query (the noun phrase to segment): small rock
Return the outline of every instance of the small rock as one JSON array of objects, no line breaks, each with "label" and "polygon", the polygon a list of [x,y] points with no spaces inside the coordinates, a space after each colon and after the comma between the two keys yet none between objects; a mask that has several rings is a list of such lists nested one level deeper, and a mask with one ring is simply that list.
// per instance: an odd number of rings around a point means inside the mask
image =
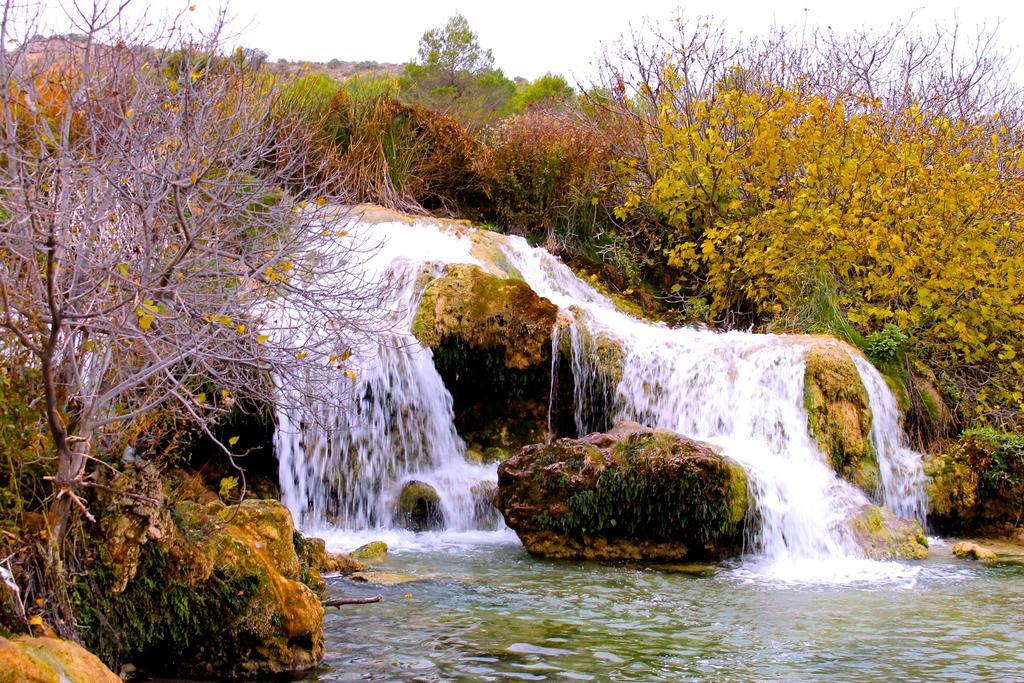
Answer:
[{"label": "small rock", "polygon": [[422,481],[413,480],[404,484],[399,495],[396,511],[396,517],[399,524],[413,531],[422,531],[441,528],[444,522],[443,515],[440,505],[440,496],[434,487]]},{"label": "small rock", "polygon": [[952,549],[953,555],[959,558],[975,560],[988,561],[997,559],[996,553],[990,549],[973,542],[963,541],[955,544]]},{"label": "small rock", "polygon": [[495,482],[484,480],[472,486],[470,490],[474,505],[474,518],[476,525],[480,528],[495,528],[500,520],[500,512],[493,502],[494,495],[497,487]]},{"label": "small rock", "polygon": [[357,548],[349,554],[349,557],[356,560],[360,560],[368,562],[378,562],[385,559],[388,549],[387,544],[382,541],[373,541]]},{"label": "small rock", "polygon": [[423,579],[409,574],[392,572],[362,571],[351,574],[350,579],[357,582],[385,586],[391,586],[405,584],[424,580]]}]

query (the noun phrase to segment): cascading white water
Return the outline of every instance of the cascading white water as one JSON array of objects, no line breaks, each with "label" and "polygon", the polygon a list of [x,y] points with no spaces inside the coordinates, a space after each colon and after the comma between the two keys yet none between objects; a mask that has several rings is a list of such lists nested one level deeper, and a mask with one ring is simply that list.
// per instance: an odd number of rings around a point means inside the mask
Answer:
[{"label": "cascading white water", "polygon": [[[790,567],[795,560],[844,561],[860,555],[843,521],[869,501],[863,492],[836,476],[810,436],[804,402],[804,355],[811,344],[834,343],[806,337],[735,332],[721,333],[691,328],[674,328],[642,322],[623,313],[551,255],[516,238],[506,238],[504,247],[510,260],[534,290],[573,316],[569,329],[574,375],[592,383],[596,373],[594,339],[603,334],[615,338],[624,352],[622,379],[614,390],[612,420],[633,420],[649,426],[670,429],[715,445],[747,470],[755,504],[756,523],[750,541],[752,551]],[[877,370],[855,352],[850,351],[868,392],[874,417],[871,438],[878,455],[883,485],[883,502],[899,515],[923,520],[925,501],[920,456],[906,447],[895,399]],[[575,401],[577,426],[586,430],[588,401],[577,386]]]},{"label": "cascading white water", "polygon": [[[490,236],[508,261],[538,294],[554,302],[571,321],[567,329],[557,330],[553,342],[553,364],[558,364],[561,335],[568,335],[578,431],[595,429],[594,417],[634,420],[649,426],[671,429],[715,445],[747,470],[754,502],[750,550],[792,573],[796,562],[851,563],[859,553],[842,522],[869,501],[863,492],[837,477],[810,436],[804,404],[804,355],[811,344],[835,343],[806,337],[676,328],[641,321],[623,313],[550,254],[515,237]],[[397,223],[367,226],[386,241],[367,268],[367,278],[389,275],[398,283],[389,306],[401,321],[377,350],[357,358],[356,412],[328,414],[315,405],[300,413],[280,411],[276,440],[285,502],[307,527],[330,523],[356,529],[388,527],[394,499],[403,482],[419,478],[439,490],[448,528],[463,529],[473,526],[471,486],[482,479],[495,479],[494,470],[465,463],[464,445],[455,430],[451,398],[434,367],[431,354],[407,331],[425,282],[416,275],[445,263],[475,263],[471,241],[427,222],[413,226]],[[923,519],[925,502],[920,456],[907,448],[895,399],[879,373],[854,351],[850,351],[869,395],[873,419],[871,436],[882,474],[882,501],[898,515]],[[621,379],[615,387],[599,386],[604,377],[596,366],[596,341],[601,334],[614,338],[623,351]]]},{"label": "cascading white water", "polygon": [[[431,354],[409,333],[412,318],[430,272],[437,277],[444,262],[473,263],[469,239],[419,226],[394,223],[373,228],[382,241],[380,248],[364,266],[367,280],[385,278],[394,285],[388,304],[394,318],[375,349],[358,351],[350,361],[356,379],[341,375],[333,389],[338,392],[352,392],[356,402],[352,410],[328,408],[334,401],[295,410],[278,409],[275,438],[283,500],[299,522],[307,527],[337,526],[354,529],[381,528],[391,525],[395,501],[404,482],[420,480],[437,489],[446,526],[451,529],[470,529],[474,523],[474,503],[470,488],[481,481],[495,479],[495,468],[478,466],[465,462],[465,446],[455,429],[452,400],[434,366]],[[368,230],[370,226],[352,226],[350,230]]]}]

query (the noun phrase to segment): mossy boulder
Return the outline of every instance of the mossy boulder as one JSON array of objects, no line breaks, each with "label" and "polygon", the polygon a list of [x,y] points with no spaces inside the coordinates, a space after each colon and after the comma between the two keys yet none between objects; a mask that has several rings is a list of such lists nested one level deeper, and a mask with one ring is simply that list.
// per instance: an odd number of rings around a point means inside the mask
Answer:
[{"label": "mossy boulder", "polygon": [[243,677],[262,676],[311,669],[323,655],[322,620],[324,611],[316,594],[303,580],[309,578],[296,551],[294,526],[288,509],[275,500],[247,500],[234,507],[215,502],[180,501],[172,511],[174,524],[160,539],[141,545],[136,571],[119,592],[121,573],[113,566],[105,548],[95,548],[89,577],[75,586],[80,624],[88,647],[114,666],[129,662],[143,671],[189,677]]},{"label": "mossy boulder", "polygon": [[839,344],[822,342],[809,347],[805,355],[804,401],[811,433],[821,449],[828,457],[833,469],[841,476],[871,495],[880,488],[881,478],[877,457],[870,439],[872,420],[868,394],[848,350]]},{"label": "mossy boulder", "polygon": [[508,369],[523,370],[550,360],[551,334],[558,310],[554,304],[538,295],[521,279],[501,277],[488,273],[476,265],[456,264],[447,267],[444,275],[427,286],[413,321],[412,332],[423,345],[436,349],[449,340],[457,340],[473,351],[499,351],[504,364]]},{"label": "mossy boulder", "polygon": [[531,555],[555,558],[668,561],[725,557],[739,553],[748,504],[746,475],[738,465],[707,446],[668,431],[648,429],[635,424],[624,424],[607,433],[597,433],[578,439],[560,439],[552,443],[528,446],[499,466],[499,480],[494,502]]},{"label": "mossy boulder", "polygon": [[76,643],[55,638],[19,636],[13,639],[0,638],[0,683],[120,683],[121,679],[116,675],[97,657]]},{"label": "mossy boulder", "polygon": [[914,559],[925,559],[928,555],[928,541],[920,524],[915,520],[910,520],[897,517],[888,509],[872,505],[865,505],[858,513],[849,519],[848,527],[856,543],[868,558],[879,560]]},{"label": "mossy boulder", "polygon": [[941,533],[978,532],[994,536],[1015,535],[1024,522],[1024,436],[985,429],[973,429],[964,433],[959,440],[948,445],[943,453],[931,455],[924,460],[925,473],[928,477],[929,521]]},{"label": "mossy boulder", "polygon": [[386,543],[382,541],[373,541],[359,547],[352,551],[349,555],[353,559],[370,563],[377,563],[383,561],[386,557],[388,551],[388,547]]},{"label": "mossy boulder", "polygon": [[415,531],[422,531],[441,528],[444,522],[440,496],[434,487],[422,481],[412,480],[402,486],[396,505],[395,516],[398,523],[408,529]]}]

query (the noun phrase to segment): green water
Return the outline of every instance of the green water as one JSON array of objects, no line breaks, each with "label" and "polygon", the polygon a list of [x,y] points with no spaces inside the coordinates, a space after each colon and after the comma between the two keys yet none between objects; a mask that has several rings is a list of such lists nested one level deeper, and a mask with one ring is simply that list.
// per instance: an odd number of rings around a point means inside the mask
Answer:
[{"label": "green water", "polygon": [[947,544],[934,545],[931,560],[899,567],[892,579],[837,584],[792,584],[779,580],[750,578],[741,566],[679,567],[674,570],[532,559],[515,541],[499,543],[435,544],[397,550],[378,570],[412,574],[422,581],[387,587],[355,584],[342,578],[331,583],[331,597],[384,595],[383,603],[328,609],[325,624],[326,655],[322,666],[307,681],[395,680],[400,681],[592,680],[597,681],[805,681],[1024,680],[1024,565],[1010,561],[987,566],[951,558]]}]

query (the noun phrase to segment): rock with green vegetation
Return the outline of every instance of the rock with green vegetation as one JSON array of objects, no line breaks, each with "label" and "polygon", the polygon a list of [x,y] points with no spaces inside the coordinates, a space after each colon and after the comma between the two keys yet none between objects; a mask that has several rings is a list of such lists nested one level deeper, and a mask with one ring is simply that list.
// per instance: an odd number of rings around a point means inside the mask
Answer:
[{"label": "rock with green vegetation", "polygon": [[528,446],[500,465],[495,504],[531,554],[554,558],[668,561],[727,557],[739,553],[748,505],[747,479],[741,467],[711,448],[671,432],[625,423],[608,432]]},{"label": "rock with green vegetation", "polygon": [[586,360],[593,365],[595,375],[594,379],[608,387],[615,388],[622,380],[625,352],[621,341],[608,332],[596,329],[593,324],[585,323],[581,319],[591,317],[590,313],[574,305],[568,312],[577,319],[574,321],[566,315],[558,319],[558,344],[561,358],[571,359],[572,353],[573,334],[578,335],[578,341],[585,352]]},{"label": "rock with green vegetation", "polygon": [[382,541],[373,541],[357,548],[348,555],[353,559],[365,562],[372,564],[381,562],[385,559],[388,551],[388,547],[386,543]]},{"label": "rock with green vegetation", "polygon": [[500,352],[504,367],[515,370],[523,370],[550,360],[551,335],[558,309],[553,303],[537,295],[522,279],[496,277],[475,265],[455,264],[447,267],[444,275],[430,283],[425,291],[413,322],[412,330],[419,341],[430,348],[438,348],[447,341],[457,341],[470,350]]},{"label": "rock with green vegetation", "polygon": [[848,527],[855,541],[867,557],[878,560],[923,559],[928,556],[928,541],[920,524],[915,520],[908,520],[897,517],[888,509],[872,505],[865,505],[859,512],[848,520]]},{"label": "rock with green vegetation", "polygon": [[929,456],[924,463],[925,473],[928,477],[929,521],[941,533],[978,532],[990,535],[1013,535],[1022,525],[1024,518],[1024,435],[998,432],[987,427],[967,431],[943,453]]},{"label": "rock with green vegetation", "polygon": [[953,555],[959,558],[980,561],[991,561],[997,559],[997,554],[990,549],[974,542],[966,541],[962,541],[953,545],[952,550]]},{"label": "rock with green vegetation", "polygon": [[121,679],[116,675],[97,657],[76,643],[55,638],[19,636],[12,639],[0,637],[0,683],[120,683]]},{"label": "rock with green vegetation", "polygon": [[322,575],[328,573],[346,575],[360,570],[365,567],[357,561],[342,553],[334,553],[327,550],[325,541],[319,538],[311,537],[303,537],[300,532],[294,531],[293,541],[301,567],[301,580],[312,589],[322,599],[326,593],[326,582]]},{"label": "rock with green vegetation", "polygon": [[881,479],[877,457],[870,439],[872,420],[868,394],[848,350],[837,342],[821,342],[811,347],[805,355],[804,398],[811,433],[837,473],[869,494],[879,490]]},{"label": "rock with green vegetation", "polygon": [[118,592],[122,575],[104,546],[94,548],[91,573],[73,586],[81,630],[87,646],[116,668],[127,661],[143,671],[189,677],[252,677],[304,670],[313,667],[323,655],[322,625],[323,609],[312,588],[304,582],[305,571],[296,551],[294,526],[288,509],[275,500],[247,500],[233,507],[216,502],[180,501],[173,510],[174,525],[159,538],[141,546],[135,573]]},{"label": "rock with green vegetation", "polygon": [[413,531],[423,531],[441,528],[444,522],[440,496],[434,487],[422,481],[412,480],[402,486],[396,505],[395,516],[397,522],[402,526]]}]

